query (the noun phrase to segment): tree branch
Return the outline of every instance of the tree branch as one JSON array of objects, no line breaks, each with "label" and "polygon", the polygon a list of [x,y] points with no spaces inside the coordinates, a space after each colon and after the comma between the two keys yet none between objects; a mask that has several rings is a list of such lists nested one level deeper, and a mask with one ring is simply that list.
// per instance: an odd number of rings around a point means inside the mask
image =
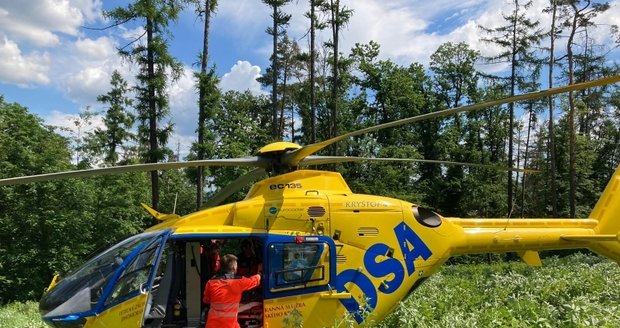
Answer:
[{"label": "tree branch", "polygon": [[120,21],[108,26],[104,27],[100,27],[98,28],[94,27],[80,26],[80,27],[85,29],[92,30],[101,31],[109,29],[123,24],[126,23],[135,18],[135,16],[132,16],[132,17],[125,19],[127,20]]}]

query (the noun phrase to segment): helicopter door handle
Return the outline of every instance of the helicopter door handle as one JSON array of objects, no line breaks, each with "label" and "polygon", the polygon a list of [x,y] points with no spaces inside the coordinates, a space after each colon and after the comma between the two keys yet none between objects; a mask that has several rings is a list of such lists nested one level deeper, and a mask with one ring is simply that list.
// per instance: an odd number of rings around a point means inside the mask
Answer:
[{"label": "helicopter door handle", "polygon": [[347,292],[335,292],[331,291],[329,292],[321,293],[320,296],[321,299],[348,299],[352,297],[351,293]]}]

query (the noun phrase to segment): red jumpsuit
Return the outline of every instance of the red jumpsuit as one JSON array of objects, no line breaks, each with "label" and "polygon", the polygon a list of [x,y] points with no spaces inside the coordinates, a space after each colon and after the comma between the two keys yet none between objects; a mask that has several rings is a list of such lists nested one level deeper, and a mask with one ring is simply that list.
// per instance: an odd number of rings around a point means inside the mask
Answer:
[{"label": "red jumpsuit", "polygon": [[210,304],[210,308],[208,314],[205,328],[239,328],[237,317],[240,302],[243,292],[258,286],[260,283],[260,275],[255,275],[248,278],[244,277],[235,276],[231,274],[227,274],[223,276],[217,276],[207,282],[203,296],[203,302]]}]

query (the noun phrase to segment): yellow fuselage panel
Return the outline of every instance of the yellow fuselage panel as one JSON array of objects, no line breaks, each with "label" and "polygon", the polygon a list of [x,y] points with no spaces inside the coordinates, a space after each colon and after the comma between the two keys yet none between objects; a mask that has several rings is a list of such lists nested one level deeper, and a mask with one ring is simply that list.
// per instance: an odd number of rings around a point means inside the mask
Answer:
[{"label": "yellow fuselage panel", "polygon": [[245,200],[193,213],[182,218],[164,222],[153,227],[149,230],[171,227],[183,227],[212,226],[216,225],[246,227],[253,229],[285,229],[313,233],[322,229],[326,234],[330,231],[329,222],[330,209],[328,199],[329,195],[351,195],[351,191],[339,173],[307,170],[300,170],[294,172],[263,180],[255,184]]},{"label": "yellow fuselage panel", "polygon": [[138,328],[142,326],[144,310],[148,294],[141,294],[131,299],[130,299],[108,309],[96,316],[87,318],[84,328],[115,328],[119,327],[130,328]]},{"label": "yellow fuselage panel", "polygon": [[315,294],[300,295],[264,300],[264,323],[263,327],[268,328],[299,327],[297,326],[310,327],[336,327],[338,322],[342,320],[345,308],[341,304],[339,299],[325,299]]},{"label": "yellow fuselage panel", "polygon": [[[408,294],[419,279],[430,276],[440,265],[446,261],[450,243],[449,239],[450,233],[458,233],[461,228],[442,219],[442,224],[438,227],[427,227],[418,222],[414,217],[411,209],[417,205],[395,199],[368,195],[353,194],[344,196],[331,195],[330,200],[332,236],[337,240],[337,259],[338,285],[344,284],[345,289],[352,294],[358,306],[365,306],[360,303],[366,301],[366,306],[373,307],[372,316],[366,320],[382,320]],[[352,306],[346,308],[350,311],[356,309]]]},{"label": "yellow fuselage panel", "polygon": [[263,180],[255,184],[245,198],[250,199],[258,197],[268,200],[275,200],[293,196],[344,194],[351,194],[352,192],[340,174],[335,172],[331,172],[307,170],[300,170],[277,176]]},{"label": "yellow fuselage panel", "polygon": [[370,246],[380,241],[392,245],[397,245],[396,239],[393,229],[403,222],[403,217],[401,201],[394,199],[384,197],[355,194],[348,195],[333,195],[329,197],[330,212],[332,219],[332,228],[331,235],[336,237],[339,241],[350,246],[354,246],[366,250]]},{"label": "yellow fuselage panel", "polygon": [[288,230],[299,231],[314,234],[329,234],[330,229],[329,225],[330,217],[329,203],[326,195],[318,195],[314,193],[310,193],[306,195],[299,194],[281,199],[276,199],[266,200],[263,207],[264,227],[269,230]]}]

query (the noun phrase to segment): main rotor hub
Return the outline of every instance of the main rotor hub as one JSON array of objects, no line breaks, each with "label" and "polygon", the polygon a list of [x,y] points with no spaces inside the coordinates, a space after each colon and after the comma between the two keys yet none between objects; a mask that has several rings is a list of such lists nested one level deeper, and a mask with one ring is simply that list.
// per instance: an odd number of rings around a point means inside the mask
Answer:
[{"label": "main rotor hub", "polygon": [[298,166],[296,164],[294,165],[282,161],[284,154],[302,148],[301,146],[295,143],[281,141],[283,142],[275,142],[267,145],[263,147],[258,151],[257,155],[262,158],[268,161],[268,166],[266,169],[268,173],[272,176],[286,173],[291,172],[297,170]]},{"label": "main rotor hub", "polygon": [[283,142],[277,142],[271,143],[263,147],[258,151],[257,155],[263,155],[269,153],[290,151],[291,150],[296,150],[302,148],[301,146],[295,143],[289,142],[285,142],[281,141]]}]

